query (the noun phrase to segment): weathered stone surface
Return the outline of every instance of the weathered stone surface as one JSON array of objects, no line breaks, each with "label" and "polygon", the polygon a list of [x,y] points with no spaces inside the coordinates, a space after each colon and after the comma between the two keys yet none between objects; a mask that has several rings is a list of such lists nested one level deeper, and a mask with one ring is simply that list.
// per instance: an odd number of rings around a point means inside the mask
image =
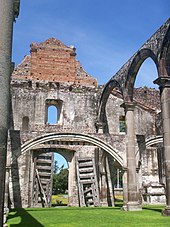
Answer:
[{"label": "weathered stone surface", "polygon": [[60,41],[54,38],[51,38],[39,44],[33,43],[32,42],[30,51],[32,56],[25,56],[24,60],[19,64],[15,70],[13,75],[21,78],[37,80],[37,82],[43,80],[52,82],[65,83],[69,85],[85,85],[95,87],[97,86],[97,80],[91,77],[82,67],[79,61],[75,60],[76,52],[76,48],[72,46],[69,47],[65,45]]},{"label": "weathered stone surface", "polygon": [[[10,195],[13,206],[19,206],[13,203],[18,199],[15,194],[20,196],[21,205],[25,207],[34,205],[31,199],[34,192],[35,182],[34,173],[31,169],[35,164],[34,156],[41,151],[46,156],[44,152],[58,152],[66,158],[69,168],[69,205],[79,206],[80,191],[78,194],[76,167],[76,157],[85,158],[94,157],[96,161],[96,166],[99,189],[100,205],[114,205],[113,195],[115,180],[118,176],[118,171],[120,168],[121,182],[123,178],[124,210],[141,210],[141,203],[146,195],[150,196],[149,203],[164,202],[165,197],[163,184],[159,184],[159,180],[164,181],[163,171],[157,170],[161,168],[163,156],[160,150],[163,141],[156,137],[162,133],[160,118],[160,110],[159,93],[156,89],[142,88],[135,89],[133,93],[135,104],[132,118],[131,109],[129,113],[122,108],[122,102],[131,100],[127,96],[132,97],[131,91],[124,90],[123,96],[119,89],[113,88],[116,83],[109,82],[105,87],[101,86],[97,86],[97,81],[84,71],[80,63],[75,58],[75,48],[67,46],[55,38],[51,38],[39,44],[31,43],[31,55],[25,57],[23,61],[18,65],[14,71],[11,83],[13,117],[14,129],[20,132],[20,146],[19,150],[15,149],[15,157],[12,157],[13,172],[10,179],[15,178],[10,183]],[[132,89],[133,80],[135,76],[131,71],[127,75],[129,69],[137,70],[134,65],[138,63],[140,54],[136,53],[133,57],[118,73],[115,78],[121,80],[121,86],[125,86],[125,79],[130,89]],[[144,49],[148,46],[157,55],[157,51],[152,42],[156,36],[154,35],[140,50],[142,60],[151,53]],[[48,107],[55,106],[57,110],[56,119],[55,123],[51,124],[48,119]],[[168,23],[158,31],[164,34],[167,28]],[[14,192],[14,185],[17,185],[19,191]],[[128,125],[125,126],[125,118]]]}]

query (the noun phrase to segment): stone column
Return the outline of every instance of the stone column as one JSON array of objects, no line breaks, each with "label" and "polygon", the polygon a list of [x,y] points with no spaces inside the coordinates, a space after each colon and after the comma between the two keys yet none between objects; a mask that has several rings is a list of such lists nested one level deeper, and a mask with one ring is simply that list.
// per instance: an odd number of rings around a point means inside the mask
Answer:
[{"label": "stone column", "polygon": [[1,0],[0,3],[0,83],[1,87],[0,92],[0,144],[0,161],[1,165],[0,166],[0,226],[3,226],[3,220],[4,200],[4,196],[5,174],[6,158],[7,148],[7,137],[8,127],[10,95],[9,90],[11,71],[11,67],[12,67],[11,63],[12,41],[13,22],[15,18],[18,14],[19,8],[19,0]]},{"label": "stone column", "polygon": [[120,188],[120,177],[119,174],[120,176],[119,171],[120,171],[118,167],[117,170],[117,188]]},{"label": "stone column", "polygon": [[110,167],[109,163],[109,159],[107,155],[106,158],[106,170],[107,176],[106,174],[107,178],[107,183],[108,191],[107,189],[108,196],[107,194],[108,202],[108,206],[115,206],[114,197],[114,188],[113,181],[111,175]]},{"label": "stone column", "polygon": [[134,103],[125,103],[121,106],[124,107],[126,115],[126,132],[127,142],[126,146],[127,164],[127,186],[128,194],[127,211],[134,211],[141,210],[141,206],[139,204],[139,193],[137,187],[137,183],[136,166],[135,147],[135,138],[134,119],[134,111],[135,107]]},{"label": "stone column", "polygon": [[107,197],[107,190],[106,173],[106,155],[105,150],[104,152],[101,148],[99,151],[99,163],[98,161],[99,165],[99,184],[100,198],[100,202],[101,206],[108,206]]},{"label": "stone column", "polygon": [[154,83],[159,85],[161,98],[162,119],[163,127],[163,141],[164,159],[165,172],[166,182],[166,206],[165,210],[163,210],[162,214],[166,216],[170,216],[170,77],[160,77],[154,81]]},{"label": "stone column", "polygon": [[127,168],[123,168],[123,180],[122,178],[123,182],[123,205],[122,210],[127,211],[128,196],[127,181]]},{"label": "stone column", "polygon": [[79,205],[78,198],[78,191],[76,181],[76,168],[75,153],[72,153],[72,157],[69,163],[69,168],[68,185],[68,194],[69,196],[68,201],[68,205],[71,206],[77,206]]}]

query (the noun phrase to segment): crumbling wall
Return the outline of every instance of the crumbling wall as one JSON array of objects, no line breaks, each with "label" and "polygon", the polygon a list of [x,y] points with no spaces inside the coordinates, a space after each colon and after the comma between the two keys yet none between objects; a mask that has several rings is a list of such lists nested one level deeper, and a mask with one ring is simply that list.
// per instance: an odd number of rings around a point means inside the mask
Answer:
[{"label": "crumbling wall", "polygon": [[31,51],[31,56],[26,56],[22,62],[16,67],[14,71],[13,76],[32,80],[37,80],[51,81],[62,83],[71,84],[84,85],[88,86],[97,87],[97,80],[89,75],[83,68],[79,61],[76,60],[76,49],[73,45],[69,47],[65,45],[60,41],[54,38],[51,38],[39,44],[32,43],[30,53]]},{"label": "crumbling wall", "polygon": [[[97,87],[97,81],[87,73],[76,59],[75,47],[68,47],[58,40],[51,38],[40,44],[31,43],[31,56],[25,56],[24,60],[17,67],[13,73],[11,84],[14,125],[14,130],[20,130],[20,139],[22,144],[43,134],[51,132],[66,133],[77,133],[86,134],[101,139],[115,150],[122,159],[123,167],[126,167],[126,131],[120,131],[120,120],[124,119],[125,115],[124,109],[119,106],[124,102],[119,91],[115,89],[109,97],[106,107],[106,126],[107,130],[103,133],[96,133],[96,124],[100,97],[103,86]],[[150,89],[146,88],[135,89],[134,96],[136,102],[135,115],[135,133],[146,138],[154,135],[161,134],[160,125],[160,119],[157,114],[160,110],[159,93],[156,89]],[[30,204],[29,198],[31,192],[29,183],[31,180],[30,169],[32,156],[29,152],[17,159],[18,168],[14,169],[13,176],[17,175],[18,179],[13,181],[20,187],[21,201],[24,207]],[[94,156],[97,147],[81,141],[77,144],[61,141],[57,148],[67,149],[71,149],[74,154],[73,157]],[[144,166],[141,168],[144,180],[145,176],[143,171],[146,167],[146,159],[149,164],[148,166],[153,166],[155,172],[151,171],[147,171],[147,178],[155,182],[158,182],[158,176],[155,152],[146,153],[145,148],[139,157],[137,157],[137,166],[139,161]],[[75,162],[73,159],[72,164],[72,172],[70,182],[74,182],[71,187],[70,205],[78,205],[78,199],[75,168]],[[59,120],[54,124],[48,123],[48,107],[52,105],[60,106]],[[111,165],[104,170],[109,169],[111,173],[113,170]],[[53,146],[48,144],[51,150]],[[138,145],[136,141],[136,147],[138,150]],[[115,154],[110,154],[113,158]],[[107,182],[112,182],[110,178]],[[140,183],[142,184],[142,177]]]}]

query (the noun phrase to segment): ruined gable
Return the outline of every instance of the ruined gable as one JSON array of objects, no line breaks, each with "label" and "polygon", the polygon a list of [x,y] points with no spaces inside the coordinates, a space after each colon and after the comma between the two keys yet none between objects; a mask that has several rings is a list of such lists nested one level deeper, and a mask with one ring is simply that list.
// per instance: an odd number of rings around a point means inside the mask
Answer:
[{"label": "ruined gable", "polygon": [[[57,82],[64,84],[76,84],[97,87],[97,80],[90,76],[82,67],[79,61],[76,60],[76,48],[72,46],[69,47],[65,45],[60,41],[54,38],[51,38],[39,44],[32,43],[30,52],[32,56],[27,56],[22,63],[18,65],[13,74],[13,76],[20,76],[18,77],[34,80],[52,81]],[[25,65],[29,58],[29,68]]]},{"label": "ruined gable", "polygon": [[14,77],[19,78],[17,77],[25,79],[30,78],[30,56],[28,55],[26,55],[22,61],[14,70],[12,74],[13,78],[16,78]]}]

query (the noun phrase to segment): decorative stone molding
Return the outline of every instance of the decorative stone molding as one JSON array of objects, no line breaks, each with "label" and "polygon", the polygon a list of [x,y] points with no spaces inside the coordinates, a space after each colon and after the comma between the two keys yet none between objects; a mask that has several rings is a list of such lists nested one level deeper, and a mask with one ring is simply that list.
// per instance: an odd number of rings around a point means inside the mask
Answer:
[{"label": "decorative stone molding", "polygon": [[170,77],[161,77],[157,78],[155,81],[154,79],[154,84],[160,85],[159,86],[160,88],[169,87],[170,87]]},{"label": "decorative stone molding", "polygon": [[124,108],[125,112],[130,111],[134,111],[135,107],[136,107],[136,103],[134,102],[123,102],[125,103],[121,104],[121,107]]}]

